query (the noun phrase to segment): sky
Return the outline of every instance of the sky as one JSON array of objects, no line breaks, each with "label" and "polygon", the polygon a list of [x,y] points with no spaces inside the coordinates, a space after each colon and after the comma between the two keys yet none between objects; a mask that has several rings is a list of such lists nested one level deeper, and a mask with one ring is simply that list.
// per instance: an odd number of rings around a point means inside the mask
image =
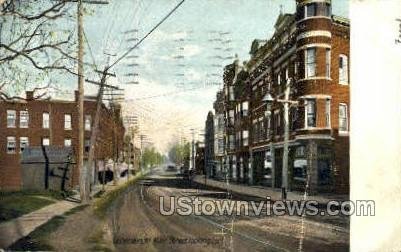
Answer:
[{"label": "sky", "polygon": [[[163,152],[168,151],[169,146],[183,138],[190,139],[190,128],[195,129],[195,139],[201,140],[205,122],[208,111],[213,109],[213,103],[216,93],[222,86],[222,72],[224,65],[230,64],[237,53],[241,62],[249,59],[250,45],[254,39],[267,39],[272,37],[274,24],[280,12],[291,13],[295,12],[295,0],[186,0],[174,14],[157,29],[136,49],[132,51],[130,59],[124,59],[111,70],[116,74],[116,78],[110,78],[108,82],[124,88],[125,101],[123,105],[125,115],[138,117],[140,132],[148,136],[148,142],[152,142],[156,148]],[[136,43],[135,39],[141,38],[171,10],[178,4],[181,0],[110,0],[108,5],[85,5],[88,13],[84,18],[85,31],[93,56],[98,68],[103,68],[107,62],[112,62]],[[348,17],[348,0],[332,0],[333,14]],[[96,87],[86,82],[86,94],[95,94]],[[100,78],[88,67],[85,75],[94,80]],[[92,61],[87,45],[85,60]],[[133,81],[140,84],[126,84]],[[74,83],[73,79],[67,83]],[[70,89],[69,84],[65,88]]]}]

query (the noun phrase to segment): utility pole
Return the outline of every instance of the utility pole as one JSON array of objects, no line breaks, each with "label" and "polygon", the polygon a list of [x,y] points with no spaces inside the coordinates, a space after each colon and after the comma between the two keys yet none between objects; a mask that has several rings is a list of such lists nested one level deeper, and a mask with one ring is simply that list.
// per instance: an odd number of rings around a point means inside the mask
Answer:
[{"label": "utility pole", "polygon": [[[132,139],[131,138],[131,134],[128,135],[130,135],[128,143],[128,158],[127,162],[128,160],[127,164],[128,162],[127,173],[127,183],[129,180],[130,167],[131,161],[131,143]],[[133,128],[129,127],[129,131],[131,131],[131,129]]]},{"label": "utility pole", "polygon": [[78,11],[77,15],[78,27],[78,116],[78,135],[79,133],[78,142],[78,169],[80,173],[80,196],[81,202],[86,203],[89,199],[89,189],[87,185],[87,170],[84,164],[84,81],[83,56],[84,51],[83,44],[83,11],[82,0],[78,0]]},{"label": "utility pole", "polygon": [[[101,72],[102,76],[100,83],[95,81],[93,81],[86,79],[87,82],[100,86],[99,89],[97,97],[97,104],[95,117],[92,129],[90,141],[90,146],[87,165],[87,170],[86,168],[87,173],[85,174],[86,178],[89,178],[89,175],[92,170],[95,154],[95,147],[96,145],[100,119],[102,106],[103,102],[103,98],[104,90],[106,87],[112,89],[119,90],[119,88],[114,86],[108,85],[106,83],[107,76],[116,76],[113,74],[111,74],[107,72],[108,67],[105,67],[105,71]],[[85,182],[84,186],[89,189],[89,184],[90,184],[88,179],[86,179]],[[89,199],[89,193],[85,196],[88,198],[83,198],[83,199],[88,201]]]},{"label": "utility pole", "polygon": [[191,129],[192,140],[191,147],[191,163],[190,168],[191,166],[192,170],[195,170],[195,161],[194,152],[195,154],[194,147],[194,129]]},{"label": "utility pole", "polygon": [[[289,104],[290,103],[286,102],[282,105],[284,105],[284,133],[283,154],[283,161],[282,180],[282,198],[286,200],[286,191],[289,190],[288,175],[288,166],[289,144]],[[288,101],[289,100],[290,88],[290,83],[291,82],[287,81],[284,94],[285,94],[284,100]]]},{"label": "utility pole", "polygon": [[83,39],[84,35],[83,24],[83,2],[93,4],[107,4],[107,2],[93,1],[77,0],[77,9],[78,43],[78,99],[77,103],[78,109],[78,158],[77,163],[80,176],[80,198],[82,202],[86,202],[89,198],[89,189],[87,181],[88,180],[87,173],[87,169],[84,165],[84,73],[83,62],[84,52]]},{"label": "utility pole", "polygon": [[143,175],[143,169],[144,171],[143,164],[143,142],[145,135],[140,135],[140,154],[141,152],[140,159],[140,168]]}]

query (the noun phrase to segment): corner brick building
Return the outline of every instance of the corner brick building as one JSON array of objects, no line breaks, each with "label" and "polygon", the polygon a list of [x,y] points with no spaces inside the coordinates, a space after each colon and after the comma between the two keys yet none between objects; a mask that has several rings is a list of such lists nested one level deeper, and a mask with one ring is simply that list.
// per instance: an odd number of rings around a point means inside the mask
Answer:
[{"label": "corner brick building", "polygon": [[[26,92],[26,100],[0,101],[0,190],[16,190],[20,189],[22,184],[21,175],[21,152],[25,146],[39,146],[43,145],[62,146],[72,146],[75,154],[77,153],[78,131],[77,122],[78,124],[77,93],[75,95],[75,101],[51,100],[33,99],[34,95],[32,92]],[[95,157],[96,161],[101,161],[121,157],[121,153],[123,152],[125,131],[121,117],[121,106],[112,104],[108,107],[103,104],[102,106],[98,137],[96,145]],[[95,116],[97,103],[95,98],[85,97],[84,105],[85,117],[85,153],[84,160],[88,157],[91,132]],[[79,183],[79,172],[75,165],[72,172],[71,186],[76,187]]]},{"label": "corner brick building", "polygon": [[[234,181],[277,188],[282,187],[282,165],[284,141],[285,115],[284,110],[285,90],[288,94],[290,102],[288,115],[289,135],[289,156],[287,177],[289,190],[307,190],[312,193],[325,192],[349,193],[349,117],[350,113],[349,86],[349,66],[350,28],[348,20],[331,14],[331,0],[296,0],[296,12],[292,14],[280,13],[275,25],[274,35],[269,40],[256,40],[252,43],[249,61],[240,66],[237,60],[225,68],[224,82],[226,155],[225,170]],[[262,99],[269,93],[275,100],[269,104]],[[248,145],[243,143],[249,137]],[[243,113],[249,107],[249,112]]]}]

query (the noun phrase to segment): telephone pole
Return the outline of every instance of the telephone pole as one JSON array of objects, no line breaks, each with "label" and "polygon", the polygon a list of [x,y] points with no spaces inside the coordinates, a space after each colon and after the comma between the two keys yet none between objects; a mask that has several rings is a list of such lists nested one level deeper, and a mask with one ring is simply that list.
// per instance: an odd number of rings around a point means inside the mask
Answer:
[{"label": "telephone pole", "polygon": [[83,56],[83,19],[83,11],[82,0],[78,0],[77,8],[78,34],[78,116],[78,140],[78,168],[80,176],[80,198],[83,203],[86,203],[89,199],[89,188],[87,188],[86,177],[87,171],[84,165],[84,81]]},{"label": "telephone pole", "polygon": [[84,35],[83,22],[83,3],[96,4],[108,4],[108,2],[102,1],[77,0],[77,14],[78,48],[78,67],[77,71],[78,77],[78,97],[77,101],[78,113],[78,149],[77,162],[80,178],[80,198],[82,202],[86,202],[89,198],[89,187],[87,187],[87,182],[88,178],[87,173],[87,169],[84,165],[84,71],[83,64],[84,50],[83,39]]},{"label": "telephone pole", "polygon": [[[90,146],[87,165],[85,167],[86,175],[85,173],[86,180],[84,181],[84,185],[89,191],[90,183],[89,179],[89,174],[91,174],[93,165],[95,161],[95,150],[97,139],[99,128],[99,124],[101,115],[101,111],[103,102],[103,97],[105,89],[106,88],[114,90],[121,90],[117,87],[106,84],[106,80],[108,76],[115,76],[115,74],[107,73],[107,68],[106,66],[103,72],[97,71],[102,74],[101,82],[98,82],[86,79],[87,82],[97,85],[99,85],[99,89],[97,97],[97,103],[95,117],[92,129],[90,141]],[[87,201],[89,200],[89,193],[87,193],[83,199]]]}]

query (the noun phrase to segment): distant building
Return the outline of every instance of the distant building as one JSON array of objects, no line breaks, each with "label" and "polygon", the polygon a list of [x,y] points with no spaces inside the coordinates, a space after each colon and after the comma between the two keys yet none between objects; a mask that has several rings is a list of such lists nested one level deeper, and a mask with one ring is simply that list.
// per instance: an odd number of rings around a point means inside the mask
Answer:
[{"label": "distant building", "polygon": [[236,76],[240,70],[239,61],[240,60],[236,59],[233,64],[227,65],[224,69],[224,73],[223,77],[224,85],[223,89],[224,91],[224,105],[225,117],[225,144],[224,169],[227,174],[227,179],[236,181],[238,177],[237,163],[236,148],[236,134],[234,126],[235,126],[235,114],[236,104],[234,90],[234,84]]},{"label": "distant building", "polygon": [[207,116],[207,119],[205,125],[205,129],[204,150],[204,162],[206,176],[213,177],[216,175],[216,169],[214,161],[214,148],[215,143],[214,136],[215,138],[214,129],[214,118],[213,113],[214,112],[210,111]]},{"label": "distant building", "polygon": [[215,114],[214,119],[214,155],[215,173],[215,177],[219,178],[223,178],[225,176],[224,167],[225,143],[225,121],[224,98],[224,93],[221,89],[218,93],[217,91],[216,99],[213,105]]},{"label": "distant building", "polygon": [[[26,100],[16,100],[8,101],[0,100],[0,189],[13,190],[21,188],[21,167],[20,163],[22,150],[29,146],[72,146],[75,156],[78,152],[77,146],[78,140],[78,123],[77,92],[75,97],[75,101],[33,99],[34,95],[33,92],[26,92]],[[125,131],[121,117],[121,106],[117,104],[111,104],[108,108],[103,103],[102,107],[98,138],[96,144],[95,159],[103,165],[105,160],[122,158],[124,142],[124,137]],[[97,103],[94,98],[86,97],[84,103],[85,119],[84,117],[85,137],[84,143],[85,149],[84,159],[87,159],[89,151],[91,133],[95,116]],[[70,180],[71,186],[75,186],[79,184],[79,172],[76,165],[72,172],[72,177]]]},{"label": "distant building", "polygon": [[196,142],[195,145],[195,160],[194,158],[195,164],[195,169],[197,174],[205,174],[205,147],[204,143],[200,142]]},{"label": "distant building", "polygon": [[235,172],[237,175],[236,181],[243,183],[249,183],[251,178],[250,169],[250,157],[249,153],[250,137],[249,122],[250,114],[249,107],[250,99],[249,78],[249,74],[245,68],[241,68],[241,69],[236,75],[234,79],[234,95],[235,99],[234,120],[235,142],[236,163],[236,167],[237,171]]}]

